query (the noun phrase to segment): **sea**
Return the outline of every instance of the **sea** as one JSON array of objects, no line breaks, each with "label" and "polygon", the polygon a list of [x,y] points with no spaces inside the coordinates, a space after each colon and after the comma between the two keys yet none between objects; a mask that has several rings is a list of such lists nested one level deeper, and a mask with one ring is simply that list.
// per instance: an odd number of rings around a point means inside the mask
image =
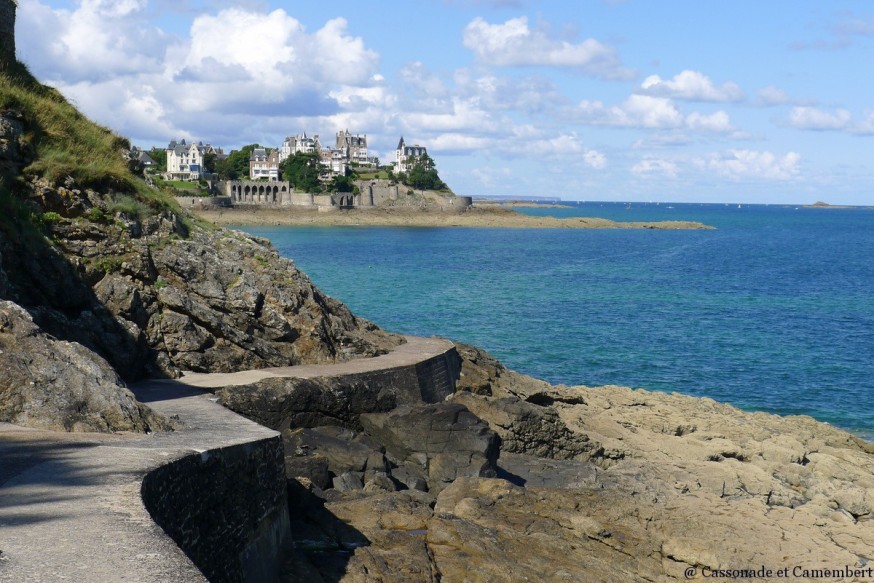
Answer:
[{"label": "sea", "polygon": [[357,314],[392,332],[443,337],[483,347],[510,368],[557,384],[597,386],[611,384],[708,397],[746,410],[813,417],[874,441],[874,209],[768,205],[582,202],[559,208],[541,206],[516,210],[533,215],[601,217],[621,221],[699,220],[715,230],[573,230],[555,229],[344,227],[236,227],[270,240],[281,254],[293,260],[325,293],[347,304]]}]

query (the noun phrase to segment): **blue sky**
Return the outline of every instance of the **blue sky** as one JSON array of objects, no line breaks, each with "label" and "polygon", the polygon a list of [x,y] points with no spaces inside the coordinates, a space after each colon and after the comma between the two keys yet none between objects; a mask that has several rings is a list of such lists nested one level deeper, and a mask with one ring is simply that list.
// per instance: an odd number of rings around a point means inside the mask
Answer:
[{"label": "blue sky", "polygon": [[329,142],[340,128],[367,135],[369,146],[384,161],[391,161],[399,137],[427,147],[444,179],[460,195],[556,196],[569,200],[780,203],[874,204],[874,85],[869,78],[874,47],[874,3],[793,1],[694,2],[690,0],[435,0],[360,2],[178,0],[19,0],[17,54],[41,80],[58,88],[89,116],[143,146],[164,146],[172,139],[198,139],[229,150],[250,143],[279,147],[284,137],[305,131]]}]

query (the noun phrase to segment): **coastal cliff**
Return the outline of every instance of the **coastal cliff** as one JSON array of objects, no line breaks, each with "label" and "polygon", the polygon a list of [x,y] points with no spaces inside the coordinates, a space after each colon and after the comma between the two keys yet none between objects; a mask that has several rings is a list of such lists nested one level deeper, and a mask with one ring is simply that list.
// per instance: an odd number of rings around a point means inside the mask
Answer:
[{"label": "coastal cliff", "polygon": [[[510,371],[482,350],[460,344],[397,375],[383,371],[285,380],[271,376],[246,384],[220,383],[212,399],[281,433],[283,452],[276,448],[269,469],[284,476],[295,552],[285,565],[283,581],[668,581],[736,578],[761,567],[790,580],[838,579],[867,580],[874,542],[874,446],[810,418],[747,413],[709,400],[616,387],[559,387]],[[0,95],[0,366],[0,421],[64,431],[156,432],[177,427],[177,421],[138,402],[125,383],[144,377],[177,377],[185,371],[216,373],[298,364],[347,363],[393,352],[405,340],[377,328],[326,296],[265,241],[201,223],[147,187],[127,168],[124,140],[86,121],[56,93],[19,72],[4,74]],[[223,458],[198,453],[153,478],[145,487],[147,501],[171,517],[179,513],[160,493],[171,485],[180,507],[214,482],[208,473],[191,482],[191,468],[209,469]],[[214,581],[231,579],[227,573],[204,570]],[[221,484],[236,492],[230,469]],[[186,530],[169,521],[165,531]]]},{"label": "coastal cliff", "polygon": [[[0,100],[0,298],[9,301],[8,319],[22,306],[31,322],[0,330],[0,341],[9,348],[24,337],[40,336],[76,345],[70,357],[76,367],[113,368],[118,377],[105,382],[124,393],[123,382],[147,376],[177,377],[182,370],[216,372],[292,364],[336,362],[383,353],[403,340],[353,315],[345,306],[321,293],[291,262],[280,257],[267,242],[238,233],[205,227],[134,175],[124,157],[126,141],[86,120],[56,92],[40,85],[23,70],[4,74]],[[71,418],[65,421],[24,404],[23,380],[40,366],[31,361],[29,373],[13,350],[6,349],[0,358],[16,361],[8,369],[26,371],[5,376],[0,387],[0,420],[79,430],[116,430],[149,426],[145,421],[88,423],[74,413],[89,399],[68,398]],[[53,374],[53,391],[73,394],[78,390],[65,374]]]}]

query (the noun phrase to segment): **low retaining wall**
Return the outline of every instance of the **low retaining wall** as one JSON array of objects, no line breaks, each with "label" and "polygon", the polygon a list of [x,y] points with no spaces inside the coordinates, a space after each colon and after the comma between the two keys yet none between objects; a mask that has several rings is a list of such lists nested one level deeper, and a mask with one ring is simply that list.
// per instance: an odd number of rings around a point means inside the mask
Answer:
[{"label": "low retaining wall", "polygon": [[283,550],[291,546],[282,437],[276,437],[224,447],[186,456],[151,471],[142,482],[141,494],[145,505],[154,520],[179,546],[211,582],[264,582],[277,580],[283,558]]},{"label": "low retaining wall", "polygon": [[205,208],[228,207],[232,207],[232,201],[230,197],[193,197],[177,196],[175,198],[183,208]]}]

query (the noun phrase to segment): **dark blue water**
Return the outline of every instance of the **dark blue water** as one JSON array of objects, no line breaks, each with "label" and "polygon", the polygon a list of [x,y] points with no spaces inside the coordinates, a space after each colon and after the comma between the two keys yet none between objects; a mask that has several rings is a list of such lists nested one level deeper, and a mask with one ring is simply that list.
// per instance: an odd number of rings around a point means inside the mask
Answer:
[{"label": "dark blue water", "polygon": [[246,227],[249,232],[271,239],[282,254],[293,259],[323,291],[347,303],[358,314],[391,331],[429,336],[439,335],[485,347],[511,368],[556,383],[596,385],[615,384],[711,397],[746,409],[785,414],[807,414],[873,439],[874,435],[874,211],[757,206],[586,203],[570,209],[523,209],[530,214],[598,216],[620,220],[696,220],[718,227],[712,231],[471,229],[467,228],[344,228]]}]

